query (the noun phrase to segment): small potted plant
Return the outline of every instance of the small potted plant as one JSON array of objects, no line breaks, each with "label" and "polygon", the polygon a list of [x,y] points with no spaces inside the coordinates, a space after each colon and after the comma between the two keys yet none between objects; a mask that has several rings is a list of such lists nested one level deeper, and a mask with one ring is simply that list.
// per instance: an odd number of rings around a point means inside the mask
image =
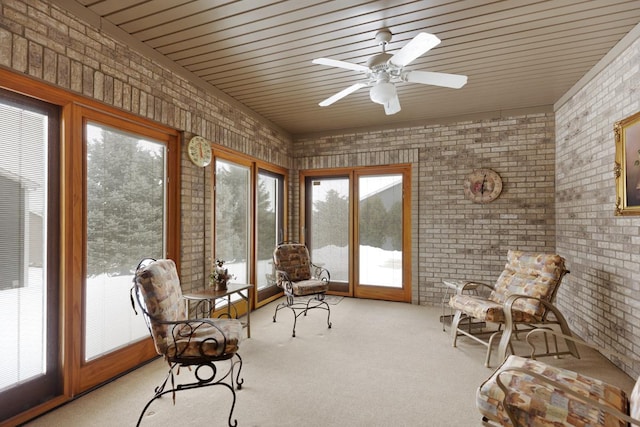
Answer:
[{"label": "small potted plant", "polygon": [[233,275],[228,273],[228,269],[224,267],[225,260],[217,259],[216,258],[213,269],[210,275],[210,286],[214,287],[215,290],[226,290],[227,288],[228,281],[234,278]]}]

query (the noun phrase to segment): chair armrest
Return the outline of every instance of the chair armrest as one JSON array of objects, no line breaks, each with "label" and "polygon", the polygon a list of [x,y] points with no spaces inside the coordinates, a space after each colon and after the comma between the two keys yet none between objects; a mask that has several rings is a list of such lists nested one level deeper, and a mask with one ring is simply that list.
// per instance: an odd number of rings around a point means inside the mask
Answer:
[{"label": "chair armrest", "polygon": [[506,403],[508,395],[510,392],[509,387],[502,382],[501,375],[508,372],[520,372],[539,380],[544,386],[551,390],[555,389],[560,390],[565,393],[589,406],[594,407],[602,411],[610,414],[626,422],[635,425],[640,426],[640,420],[633,418],[626,414],[616,409],[601,403],[594,399],[576,392],[556,381],[525,368],[521,367],[508,367],[500,370],[496,377],[496,382],[504,394],[503,403],[503,407],[507,413],[513,425],[518,427],[517,418],[511,412],[509,405]]},{"label": "chair armrest", "polygon": [[293,286],[291,281],[286,271],[275,269],[274,273],[276,285],[284,290],[288,294],[292,294],[293,290]]},{"label": "chair armrest", "polygon": [[[221,349],[221,354],[226,353],[227,341],[228,337],[222,329],[211,319],[205,319],[191,319],[171,321],[153,320],[151,324],[172,326],[171,331],[171,336],[166,338],[172,340],[174,345],[180,340],[189,339],[201,328],[206,325],[210,326],[219,332],[223,339]],[[228,321],[232,319],[224,319]]]},{"label": "chair armrest", "polygon": [[519,299],[532,299],[538,301],[544,307],[547,312],[551,312],[558,317],[564,318],[559,312],[555,305],[544,299],[530,295],[520,294],[510,294],[505,300],[503,304],[503,308],[505,312],[505,315],[509,314],[513,309],[513,304]]},{"label": "chair armrest", "polygon": [[479,287],[484,287],[489,289],[490,290],[494,290],[495,286],[494,284],[490,284],[485,282],[475,281],[465,281],[456,287],[456,292],[457,294],[461,294],[466,290],[474,290],[478,288]]},{"label": "chair armrest", "polygon": [[325,268],[312,263],[310,263],[310,266],[312,270],[312,276],[316,279],[328,282],[330,282],[330,272]]}]

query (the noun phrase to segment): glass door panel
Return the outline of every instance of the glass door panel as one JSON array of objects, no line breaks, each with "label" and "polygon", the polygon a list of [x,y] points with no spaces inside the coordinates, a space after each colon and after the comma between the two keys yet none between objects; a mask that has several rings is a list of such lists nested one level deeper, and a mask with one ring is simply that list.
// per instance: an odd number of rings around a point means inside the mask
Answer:
[{"label": "glass door panel", "polygon": [[411,296],[409,255],[410,249],[408,238],[410,203],[403,195],[409,191],[409,168],[388,168],[391,170],[377,171],[362,170],[355,173],[357,200],[355,211],[355,252],[354,257],[356,266],[354,292],[357,297],[398,301],[410,301]]},{"label": "glass door panel", "polygon": [[3,355],[0,368],[0,422],[61,394],[61,373],[59,369],[59,260],[58,255],[59,213],[59,113],[57,107],[0,90],[0,242],[0,318]]},{"label": "glass door panel", "polygon": [[328,269],[331,275],[331,291],[344,292],[349,292],[349,263],[350,257],[349,232],[349,205],[350,181],[348,177],[306,177],[306,230],[305,241],[309,249],[312,262]]},{"label": "glass door panel", "polygon": [[257,221],[256,246],[257,259],[256,270],[257,304],[282,291],[276,286],[273,274],[273,264],[272,257],[274,248],[277,243],[283,240],[284,236],[284,179],[282,175],[259,169],[258,174],[258,179],[256,209]]},{"label": "glass door panel", "polygon": [[371,176],[359,176],[358,181],[359,200],[357,225],[358,223],[359,286],[381,286],[395,288],[402,288],[403,281],[402,200],[402,175],[373,175]]},{"label": "glass door panel", "polygon": [[163,258],[165,253],[166,227],[166,144],[93,122],[85,124],[86,151],[87,255],[84,311],[84,361],[92,360],[150,335],[141,316],[136,316],[127,297],[131,285],[133,272],[142,257]]},{"label": "glass door panel", "polygon": [[214,254],[216,259],[220,259],[225,261],[224,265],[233,276],[232,282],[239,283],[249,283],[250,271],[249,272],[251,224],[251,171],[250,167],[216,157],[215,168],[215,202]]}]

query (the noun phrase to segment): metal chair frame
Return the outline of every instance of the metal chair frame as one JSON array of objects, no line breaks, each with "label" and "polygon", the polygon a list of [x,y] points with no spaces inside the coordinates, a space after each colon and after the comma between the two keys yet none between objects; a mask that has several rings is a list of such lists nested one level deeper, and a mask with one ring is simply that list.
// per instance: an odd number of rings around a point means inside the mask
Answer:
[{"label": "metal chair frame", "polygon": [[[456,310],[452,323],[452,346],[457,347],[457,338],[462,335],[466,336],[487,347],[487,351],[484,365],[489,368],[494,341],[499,337],[498,352],[498,364],[506,359],[508,348],[513,354],[513,347],[511,343],[511,337],[519,333],[541,328],[549,328],[549,325],[558,325],[565,335],[571,336],[571,331],[564,317],[553,303],[563,278],[570,270],[563,270],[555,287],[547,299],[538,298],[533,296],[522,294],[510,294],[502,305],[505,317],[504,328],[502,323],[498,323],[497,330],[473,332],[464,328],[465,322],[472,322],[474,318],[461,310]],[[535,299],[543,306],[544,311],[539,322],[518,322],[514,320],[513,315],[514,310],[513,305],[519,299]],[[564,355],[571,355],[579,359],[579,351],[573,342],[567,340],[567,350],[551,352],[547,342],[547,355],[559,356]],[[468,285],[478,289],[482,287],[493,290],[495,285],[474,281],[470,281],[458,289],[458,294],[462,294]],[[525,329],[517,329],[520,324]],[[554,318],[548,317],[551,312]],[[482,339],[488,337],[488,340]]]},{"label": "metal chair frame", "polygon": [[[229,427],[237,427],[237,420],[232,419],[236,401],[236,389],[241,390],[244,379],[240,378],[243,361],[238,352],[230,353],[223,352],[220,356],[212,356],[203,353],[202,346],[200,346],[201,355],[188,355],[182,354],[189,345],[183,345],[183,349],[180,353],[169,355],[163,355],[169,366],[169,370],[164,380],[155,388],[153,396],[145,405],[138,419],[136,426],[140,425],[147,410],[154,401],[166,394],[171,393],[174,405],[176,391],[190,390],[201,387],[220,386],[227,388],[232,394],[232,403],[228,419]],[[142,269],[155,259],[145,258],[138,264],[133,280],[134,284],[131,289],[131,302],[134,312],[138,314],[135,308],[134,299],[142,313],[146,324],[153,339],[152,325],[167,325],[171,327],[171,342],[176,343],[174,349],[178,349],[178,342],[190,341],[199,328],[209,326],[218,330],[224,339],[220,348],[226,348],[226,337],[221,329],[210,319],[191,319],[168,321],[156,318],[147,311],[138,281],[138,275],[142,273]],[[190,370],[195,367],[194,373],[196,381],[186,383],[176,384],[175,378],[182,366]],[[220,371],[214,362],[229,361],[231,365],[225,370]],[[207,339],[217,343],[216,338],[212,337]],[[171,389],[165,389],[170,380]],[[234,379],[234,371],[237,364],[238,368]],[[224,381],[230,378],[230,384]]]},{"label": "metal chair frame", "polygon": [[[330,306],[325,300],[326,291],[303,295],[296,295],[294,289],[293,282],[288,273],[275,267],[274,272],[276,283],[282,288],[285,294],[285,300],[277,305],[273,318],[273,322],[276,322],[277,315],[280,310],[284,308],[288,308],[292,310],[294,316],[294,320],[292,332],[292,337],[296,337],[296,326],[298,317],[302,315],[306,316],[309,310],[316,309],[327,310],[327,324],[329,329],[333,326],[330,320]],[[316,265],[309,261],[312,278],[328,283],[330,282],[330,273],[326,268]],[[274,253],[274,267],[278,264],[275,259],[275,254],[277,250],[281,245],[292,244],[300,244],[292,241],[286,241],[278,244]],[[296,301],[296,298],[311,296],[306,302]]]}]

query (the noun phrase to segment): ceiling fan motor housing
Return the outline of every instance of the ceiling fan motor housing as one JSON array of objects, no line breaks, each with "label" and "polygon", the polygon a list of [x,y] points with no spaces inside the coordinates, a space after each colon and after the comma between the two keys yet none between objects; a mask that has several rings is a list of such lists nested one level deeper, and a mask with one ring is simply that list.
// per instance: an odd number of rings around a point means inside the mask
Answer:
[{"label": "ceiling fan motor housing", "polygon": [[393,55],[386,53],[381,53],[372,56],[367,60],[367,65],[372,71],[376,71],[385,70],[388,66],[388,61]]}]

